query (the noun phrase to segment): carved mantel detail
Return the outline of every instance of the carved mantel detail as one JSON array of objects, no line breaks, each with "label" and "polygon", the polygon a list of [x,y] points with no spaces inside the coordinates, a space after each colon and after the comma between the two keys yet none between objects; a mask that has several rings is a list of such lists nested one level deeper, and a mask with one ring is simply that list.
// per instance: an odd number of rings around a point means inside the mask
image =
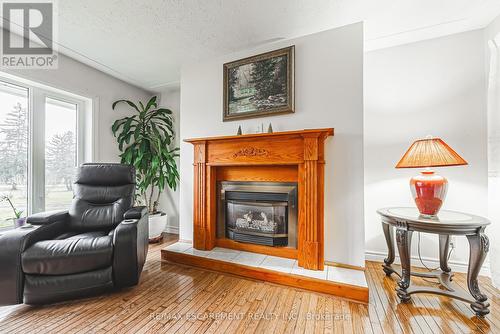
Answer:
[{"label": "carved mantel detail", "polygon": [[233,158],[242,157],[248,157],[263,156],[267,156],[269,155],[269,151],[265,149],[261,148],[249,147],[244,147],[239,150],[233,154]]},{"label": "carved mantel detail", "polygon": [[270,133],[190,139],[184,141],[194,144],[194,160],[193,247],[200,250],[209,250],[223,242],[225,247],[236,247],[227,244],[227,239],[216,239],[217,211],[217,183],[218,171],[236,172],[243,167],[251,167],[251,173],[255,180],[269,179],[279,174],[284,165],[293,168],[295,177],[292,182],[298,182],[298,237],[297,248],[278,249],[273,247],[252,250],[268,254],[283,254],[283,250],[298,260],[298,265],[307,269],[324,270],[324,179],[325,157],[324,145],[326,138],[333,135],[333,128]]}]

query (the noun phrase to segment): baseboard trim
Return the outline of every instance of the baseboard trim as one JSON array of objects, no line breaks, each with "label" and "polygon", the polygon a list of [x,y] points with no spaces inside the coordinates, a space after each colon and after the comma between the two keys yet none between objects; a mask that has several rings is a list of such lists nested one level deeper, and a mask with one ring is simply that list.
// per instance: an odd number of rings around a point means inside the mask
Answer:
[{"label": "baseboard trim", "polygon": [[365,267],[357,266],[352,265],[348,264],[341,263],[329,261],[324,261],[325,265],[336,267],[349,269],[361,271],[365,271]]},{"label": "baseboard trim", "polygon": [[179,227],[177,226],[167,226],[164,231],[164,232],[172,234],[179,234]]},{"label": "baseboard trim", "polygon": [[[365,259],[369,261],[383,262],[383,260],[387,257],[387,253],[372,251],[365,251]],[[449,261],[448,263],[451,269],[456,272],[466,273],[468,268],[468,264],[463,262],[457,261]],[[428,267],[439,267],[439,259],[433,258],[422,257],[422,259]],[[491,277],[489,262],[483,264],[479,275]],[[417,267],[423,267],[419,260],[418,256],[411,256],[411,265]],[[396,255],[395,260],[395,264],[400,264],[399,256]]]}]

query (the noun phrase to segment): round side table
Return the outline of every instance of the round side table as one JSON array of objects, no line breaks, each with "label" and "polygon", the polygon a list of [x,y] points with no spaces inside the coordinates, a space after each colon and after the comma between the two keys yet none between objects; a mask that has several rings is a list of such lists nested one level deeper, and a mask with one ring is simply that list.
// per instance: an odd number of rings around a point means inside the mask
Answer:
[{"label": "round side table", "polygon": [[[376,210],[382,218],[382,225],[388,248],[388,257],[384,260],[383,271],[389,276],[394,273],[401,277],[396,290],[401,302],[409,302],[413,293],[431,293],[451,297],[469,303],[476,315],[482,317],[489,313],[489,304],[485,295],[481,293],[478,283],[478,274],[489,249],[489,239],[484,233],[485,227],[491,223],[485,218],[465,213],[444,210],[440,211],[438,216],[434,218],[421,216],[416,208],[394,207]],[[427,273],[411,272],[411,239],[413,231],[430,233],[439,235],[439,248],[440,270]],[[470,251],[467,278],[469,296],[465,291],[455,288],[451,282],[453,275],[448,265],[449,239],[451,235],[463,235],[467,237],[470,247]],[[438,279],[443,289],[431,287],[410,287],[412,274],[414,276]],[[395,258],[394,245],[394,228],[396,232],[396,241],[401,262],[401,274],[392,266]]]}]

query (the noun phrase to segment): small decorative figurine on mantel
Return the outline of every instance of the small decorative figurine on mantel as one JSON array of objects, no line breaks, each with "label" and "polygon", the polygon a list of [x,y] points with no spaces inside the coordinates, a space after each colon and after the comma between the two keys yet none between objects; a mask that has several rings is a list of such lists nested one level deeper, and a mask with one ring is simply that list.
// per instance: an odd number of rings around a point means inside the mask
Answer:
[{"label": "small decorative figurine on mantel", "polygon": [[237,131],[237,135],[242,135],[242,131],[241,126],[240,124]]},{"label": "small decorative figurine on mantel", "polygon": [[272,125],[270,122],[268,128],[267,132],[269,133],[273,133],[273,130]]}]

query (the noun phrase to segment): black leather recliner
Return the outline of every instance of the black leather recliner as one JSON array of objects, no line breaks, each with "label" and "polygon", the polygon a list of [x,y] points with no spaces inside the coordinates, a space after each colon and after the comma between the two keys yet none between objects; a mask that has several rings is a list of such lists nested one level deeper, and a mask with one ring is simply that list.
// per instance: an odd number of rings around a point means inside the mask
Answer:
[{"label": "black leather recliner", "polygon": [[135,188],[135,169],[129,165],[97,163],[79,166],[74,187],[74,197],[69,211],[40,213],[27,217],[27,223],[33,227],[19,228],[6,232],[0,236],[0,305],[9,305],[22,303],[31,304],[43,304],[98,294],[110,289],[127,287],[137,285],[147,255],[148,247],[148,214],[145,207],[133,207]]}]

